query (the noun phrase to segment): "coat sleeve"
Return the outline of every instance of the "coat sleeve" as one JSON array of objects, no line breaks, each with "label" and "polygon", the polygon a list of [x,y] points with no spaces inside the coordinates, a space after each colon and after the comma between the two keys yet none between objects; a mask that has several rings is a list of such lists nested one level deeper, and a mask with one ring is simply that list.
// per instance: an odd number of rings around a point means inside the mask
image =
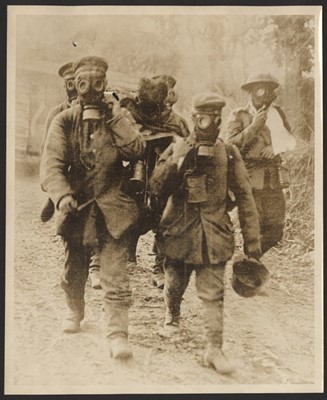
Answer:
[{"label": "coat sleeve", "polygon": [[230,189],[232,190],[235,196],[243,238],[244,240],[244,250],[245,254],[252,253],[256,253],[261,254],[260,232],[259,217],[252,191],[251,185],[245,165],[237,148],[233,145],[233,160],[230,173],[229,184]]},{"label": "coat sleeve", "polygon": [[180,117],[181,136],[183,137],[187,137],[191,134],[190,133],[186,120],[182,117]]},{"label": "coat sleeve", "polygon": [[242,113],[246,112],[243,110],[234,110],[231,114],[228,121],[227,125],[226,134],[226,142],[229,144],[234,144],[242,151],[248,146],[256,139],[257,133],[257,129],[253,129],[251,124],[245,127],[242,119]]},{"label": "coat sleeve", "polygon": [[57,115],[51,122],[41,158],[40,172],[41,184],[45,191],[47,192],[57,208],[60,200],[65,196],[73,193],[71,188],[67,180],[66,175],[69,164],[69,152],[66,132],[69,128],[69,122],[73,123],[67,119],[65,112]]},{"label": "coat sleeve", "polygon": [[162,153],[153,171],[149,181],[149,187],[150,193],[154,195],[159,197],[163,197],[167,198],[174,192],[176,188],[179,188],[182,182],[182,174],[178,168],[177,164],[172,162],[171,156],[173,151],[173,143]]},{"label": "coat sleeve", "polygon": [[140,159],[144,155],[145,147],[145,143],[142,137],[137,128],[135,121],[129,111],[125,110],[122,110],[121,113],[109,122],[109,127],[112,132],[115,145],[117,148],[123,159],[132,161]]},{"label": "coat sleeve", "polygon": [[40,150],[40,154],[44,153],[43,152],[46,141],[48,134],[48,130],[49,132],[50,125],[55,116],[61,112],[62,111],[61,106],[61,105],[54,107],[49,113],[47,116],[46,122],[45,123],[45,127],[43,137],[41,143]]}]

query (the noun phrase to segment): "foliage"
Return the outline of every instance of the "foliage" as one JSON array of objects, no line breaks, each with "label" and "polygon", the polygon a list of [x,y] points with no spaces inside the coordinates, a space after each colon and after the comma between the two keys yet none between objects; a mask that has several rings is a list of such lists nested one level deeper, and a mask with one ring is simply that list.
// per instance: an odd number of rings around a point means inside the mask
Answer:
[{"label": "foliage", "polygon": [[290,247],[294,244],[303,251],[312,251],[314,248],[314,162],[314,142],[309,142],[298,140],[298,144],[296,148],[293,152],[285,155],[291,172],[291,197],[288,203],[287,208],[284,240]]},{"label": "foliage", "polygon": [[313,55],[314,49],[314,31],[312,25],[312,16],[270,16],[271,23],[275,26],[272,32],[272,37],[275,46],[274,53],[274,57],[280,65],[284,64],[286,51],[292,53],[294,57],[299,57],[300,61],[300,72],[311,72],[313,67],[314,59]]}]

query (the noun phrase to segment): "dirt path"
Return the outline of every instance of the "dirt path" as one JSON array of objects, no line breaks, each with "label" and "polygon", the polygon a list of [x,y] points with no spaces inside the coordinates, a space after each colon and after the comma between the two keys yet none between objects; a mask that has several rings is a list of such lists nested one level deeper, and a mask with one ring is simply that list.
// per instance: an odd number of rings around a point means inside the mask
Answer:
[{"label": "dirt path", "polygon": [[[230,284],[231,266],[226,269],[225,321],[225,352],[236,359],[238,370],[232,377],[220,376],[212,370],[203,367],[201,357],[203,348],[200,303],[195,294],[193,278],[186,293],[182,311],[182,333],[174,339],[160,337],[158,332],[163,320],[163,303],[161,292],[151,285],[151,266],[153,259],[151,252],[152,234],[142,236],[138,249],[138,264],[131,272],[134,301],[130,317],[130,340],[134,349],[135,363],[126,367],[112,362],[109,358],[107,346],[104,338],[105,324],[101,303],[102,292],[86,287],[86,316],[81,333],[73,335],[61,334],[61,319],[65,305],[63,293],[59,285],[59,277],[63,261],[63,251],[60,239],[55,236],[53,223],[41,224],[39,213],[46,196],[40,192],[37,180],[20,179],[16,187],[16,228],[14,294],[15,298],[14,317],[15,327],[14,384],[18,387],[38,387],[38,391],[49,392],[49,386],[57,387],[57,391],[82,393],[128,391],[134,386],[145,392],[154,384],[159,391],[174,392],[182,390],[180,384],[189,392],[198,392],[203,385],[234,384],[314,383],[314,286],[313,263],[309,256],[287,259],[281,247],[264,260],[273,275],[268,287],[262,295],[247,299],[242,298],[233,292]],[[115,384],[110,391],[101,388]]]}]

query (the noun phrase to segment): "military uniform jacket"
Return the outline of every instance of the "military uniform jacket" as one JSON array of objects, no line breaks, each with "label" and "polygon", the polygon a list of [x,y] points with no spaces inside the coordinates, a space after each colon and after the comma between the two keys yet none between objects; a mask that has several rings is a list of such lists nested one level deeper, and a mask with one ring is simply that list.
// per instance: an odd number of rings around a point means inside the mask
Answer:
[{"label": "military uniform jacket", "polygon": [[57,115],[61,112],[71,107],[71,105],[68,100],[67,98],[65,101],[56,106],[51,109],[48,115],[46,120],[44,133],[41,144],[41,154],[42,154],[46,140],[49,128],[52,121],[56,115]]},{"label": "military uniform jacket", "polygon": [[185,173],[193,162],[194,154],[193,148],[186,157],[180,169],[170,160],[174,149],[174,143],[163,153],[155,168],[150,181],[150,188],[153,194],[164,196],[170,195],[161,220],[157,237],[159,250],[166,256],[193,264],[203,264],[202,252],[203,234],[206,241],[210,263],[215,264],[226,261],[233,256],[235,244],[232,224],[227,211],[227,191],[229,186],[235,194],[244,241],[244,251],[260,251],[260,232],[258,215],[252,193],[251,187],[244,163],[237,149],[233,149],[234,156],[231,170],[228,173],[228,164],[226,147],[219,139],[215,145],[212,165],[202,169],[206,176],[207,201],[199,204],[192,204],[187,201],[187,189],[185,183]]},{"label": "military uniform jacket", "polygon": [[[269,186],[272,189],[280,188],[278,169],[281,160],[280,155],[271,160],[261,158],[260,154],[263,148],[271,144],[271,134],[269,128],[265,125],[260,131],[254,130],[251,126],[253,116],[250,111],[250,104],[245,108],[236,109],[232,112],[227,125],[226,139],[227,143],[236,145],[239,149],[245,162],[250,178],[253,189],[262,189]],[[280,107],[273,105],[270,107],[275,107],[282,119],[284,127],[290,132],[290,127],[283,112]]]},{"label": "military uniform jacket", "polygon": [[[82,138],[83,134],[81,127],[82,110],[80,105],[76,105],[57,115],[51,123],[41,162],[41,178],[42,184],[57,208],[60,200],[65,196],[71,194],[81,204],[92,203],[75,217],[57,212],[57,233],[65,236],[82,232],[94,208],[90,205],[96,203],[102,212],[108,232],[115,238],[119,238],[137,219],[139,215],[139,209],[134,200],[124,192],[124,171],[123,160],[129,161],[142,158],[144,150],[143,140],[126,110],[111,120],[100,119],[97,132]],[[88,143],[87,147],[80,146],[83,142]],[[63,233],[63,225],[65,225],[65,233]],[[86,163],[89,159],[92,163]]]}]

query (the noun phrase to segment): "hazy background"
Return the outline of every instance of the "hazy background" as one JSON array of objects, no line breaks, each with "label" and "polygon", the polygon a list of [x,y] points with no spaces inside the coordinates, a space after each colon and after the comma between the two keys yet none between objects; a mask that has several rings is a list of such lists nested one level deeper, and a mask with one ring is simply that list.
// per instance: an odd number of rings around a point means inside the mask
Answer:
[{"label": "hazy background", "polygon": [[[177,80],[176,90],[180,97],[175,109],[189,119],[191,100],[196,93],[209,90],[219,92],[225,99],[227,104],[224,111],[226,117],[233,108],[246,103],[247,99],[240,86],[252,72],[272,72],[282,84],[279,102],[283,105],[296,134],[309,141],[314,129],[313,122],[314,108],[313,78],[314,58],[314,19],[308,16],[190,15],[148,15],[46,16],[42,15],[28,16],[17,16],[16,58],[17,62],[17,100],[26,104],[17,110],[29,124],[23,135],[28,136],[29,147],[36,152],[35,140],[42,135],[44,121],[49,108],[57,104],[65,97],[61,79],[57,75],[58,68],[64,63],[85,55],[97,54],[104,57],[109,63],[108,81],[120,79],[135,84],[143,76],[151,76],[161,73],[172,74]],[[25,114],[28,107],[29,115]]]}]

